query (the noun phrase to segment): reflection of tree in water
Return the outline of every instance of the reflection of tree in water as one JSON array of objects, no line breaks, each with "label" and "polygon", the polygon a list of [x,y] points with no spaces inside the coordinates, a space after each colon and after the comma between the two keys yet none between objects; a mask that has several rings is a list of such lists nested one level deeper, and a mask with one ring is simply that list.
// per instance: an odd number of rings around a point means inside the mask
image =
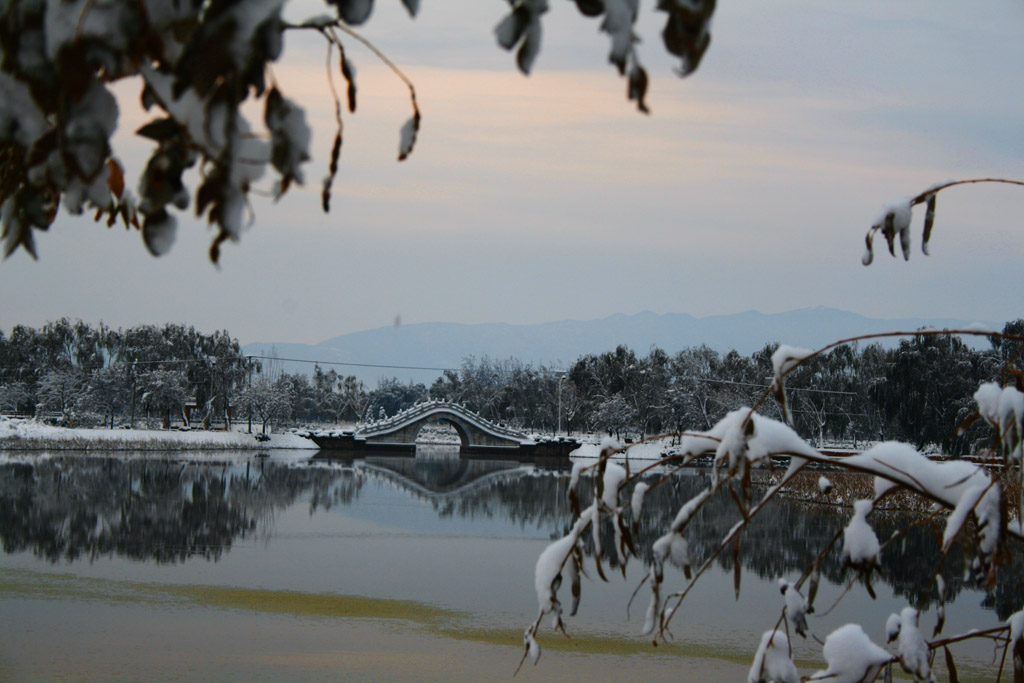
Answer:
[{"label": "reflection of tree in water", "polygon": [[[503,519],[523,527],[548,529],[553,539],[565,535],[574,520],[565,494],[569,471],[535,470],[510,472],[509,476],[483,479],[451,496],[441,492],[425,496],[421,491],[406,489],[409,495],[430,503],[440,518]],[[743,567],[764,579],[794,578],[813,563],[818,554],[849,521],[851,510],[845,507],[814,505],[776,496],[743,534],[740,558]],[[938,564],[942,520],[915,527],[882,552],[882,574],[873,581],[886,584],[914,605],[925,609],[937,602],[936,588],[930,586],[931,573]],[[647,493],[642,520],[634,538],[637,551],[644,562],[651,562],[653,542],[669,528],[680,505],[709,484],[706,471],[688,469]],[[693,562],[699,563],[709,556],[740,516],[733,498],[723,491],[706,504],[686,530]],[[1017,561],[999,567],[1001,580],[983,604],[995,610],[1001,620],[1020,607],[1024,594],[1024,563]],[[381,459],[381,464],[426,484],[448,482],[456,467],[466,467],[457,461],[430,463]],[[876,511],[870,521],[882,542],[921,516],[916,513]],[[945,562],[946,600],[951,601],[969,586],[964,580],[965,558],[957,547]],[[853,579],[853,573],[844,573],[840,560],[841,539],[823,559],[821,570],[824,578],[836,584]],[[614,569],[618,566],[611,521],[606,519],[602,526],[602,559]],[[581,503],[585,507],[592,501],[590,478],[580,485]],[[727,571],[733,567],[731,550],[721,553],[717,564]],[[593,546],[589,532],[583,536],[586,553],[592,556]],[[496,471],[509,465],[494,464],[487,466]],[[647,482],[653,484],[659,477],[649,476]]]},{"label": "reflection of tree in water", "polygon": [[[261,459],[224,464],[95,457],[60,457],[0,465],[0,536],[5,553],[28,551],[53,562],[110,555],[174,563],[195,557],[217,560],[237,539],[271,531],[275,513],[308,495],[311,512],[354,503],[368,477],[379,478],[390,468],[388,483],[431,505],[440,518],[497,519],[548,531],[555,538],[565,533],[573,517],[565,494],[569,471],[518,468],[512,463],[371,459],[364,464],[288,466]],[[801,573],[850,518],[850,509],[811,505],[777,497],[744,533],[740,558],[744,567],[764,578],[793,577]],[[882,553],[882,581],[916,606],[929,607],[937,597],[928,580],[939,559],[939,542],[931,526],[917,527]],[[708,485],[708,479],[698,470],[688,470],[648,493],[634,544],[642,560],[650,562],[653,542],[668,529],[680,504]],[[725,491],[708,502],[686,531],[694,563],[708,556],[740,516],[732,499]],[[1020,607],[1024,591],[1024,562],[1000,566],[1000,580],[984,604],[1003,618]],[[963,591],[965,559],[958,548],[946,562],[947,601]],[[882,542],[913,519],[911,515],[875,512],[870,521]],[[822,575],[834,584],[844,581],[837,544],[822,562]],[[611,567],[617,566],[611,525],[606,520],[602,529],[602,557]],[[580,485],[582,505],[590,505],[590,479]],[[717,560],[725,570],[732,569],[731,551]],[[584,537],[588,555],[593,551],[589,532]]]},{"label": "reflection of tree in water", "polygon": [[[812,565],[818,554],[848,522],[852,513],[849,508],[815,505],[776,497],[763,509],[754,523],[747,527],[742,537],[740,559],[743,567],[766,579],[793,578]],[[926,608],[937,602],[938,595],[931,583],[931,575],[940,560],[940,541],[944,520],[939,518],[937,532],[932,524],[914,527],[882,552],[882,576],[873,580],[877,583],[885,583],[915,606]],[[636,550],[646,564],[652,560],[651,546],[670,526],[680,505],[708,485],[708,478],[691,470],[648,492],[638,530],[634,537]],[[692,561],[698,565],[715,550],[721,540],[740,518],[736,503],[728,493],[723,491],[708,502],[689,525],[686,532]],[[994,591],[986,597],[984,605],[995,610],[1001,620],[1020,608],[1024,595],[1024,562],[1020,562],[1021,548],[1015,548],[1014,560],[999,567],[1000,579]],[[946,600],[951,601],[970,585],[964,580],[965,558],[960,548],[955,548],[945,562]],[[872,514],[871,524],[883,544],[893,533],[921,517],[916,513],[879,512]],[[840,559],[841,539],[824,558],[821,567],[822,576],[833,583],[842,583],[853,578],[852,571],[844,574]],[[611,522],[607,519],[602,526],[602,558],[614,568],[618,565]],[[733,570],[732,548],[719,555],[717,562],[724,570]],[[587,533],[584,538],[586,554],[592,554],[592,541]],[[564,518],[558,528],[567,533],[571,519]],[[647,480],[653,484],[658,478],[652,477]]]},{"label": "reflection of tree in water", "polygon": [[110,555],[172,563],[195,557],[217,561],[236,538],[245,538],[270,525],[276,511],[293,503],[303,493],[311,490],[314,509],[351,501],[358,494],[360,480],[349,471],[333,468],[298,468],[279,465],[264,460],[223,463],[187,463],[149,459],[78,457],[51,458],[0,465],[0,535],[5,553],[30,550],[39,557],[55,562]]}]

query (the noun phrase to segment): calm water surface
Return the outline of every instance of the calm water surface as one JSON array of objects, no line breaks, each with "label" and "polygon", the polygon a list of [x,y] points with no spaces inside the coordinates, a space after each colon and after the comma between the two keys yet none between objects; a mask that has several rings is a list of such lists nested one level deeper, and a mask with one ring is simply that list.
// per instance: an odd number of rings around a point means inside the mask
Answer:
[{"label": "calm water surface", "polygon": [[[449,451],[423,449],[416,458],[369,456],[340,461],[308,461],[308,453],[203,453],[185,456],[0,453],[0,679],[190,679],[507,680],[518,665],[522,630],[536,614],[532,566],[547,543],[564,533],[572,519],[564,494],[567,472],[512,462],[460,459]],[[627,619],[626,604],[646,569],[632,561],[623,580],[611,557],[604,559],[610,582],[584,581],[580,615],[568,620],[572,640],[544,631],[542,663],[519,674],[526,680],[615,679],[634,674],[661,680],[734,680],[743,679],[761,632],[774,626],[782,606],[776,578],[794,579],[849,517],[849,511],[781,501],[744,538],[740,597],[735,598],[731,557],[725,557],[688,598],[671,625],[676,644],[654,648],[637,634],[650,592],[643,587]],[[936,540],[927,530],[908,539],[886,564],[875,602],[858,585],[829,616],[811,619],[811,630],[821,638],[843,623],[856,620],[882,645],[885,617],[909,602],[927,607],[921,623],[931,634],[935,598],[922,589],[937,557]],[[1019,571],[993,596],[963,585],[961,558],[951,558],[946,634],[992,625],[1021,606]],[[706,485],[706,472],[686,470],[649,495],[637,547],[648,548],[670,523],[679,503]],[[688,533],[695,561],[703,558],[737,518],[734,503],[726,496],[710,504]],[[823,612],[845,588],[836,552],[825,563],[817,610]],[[991,673],[992,647],[967,643],[954,650],[962,667],[983,677]],[[821,663],[820,645],[795,642],[796,655],[807,671]],[[874,524],[882,540],[905,520],[880,518]],[[683,586],[683,577],[672,569],[668,590]]]}]

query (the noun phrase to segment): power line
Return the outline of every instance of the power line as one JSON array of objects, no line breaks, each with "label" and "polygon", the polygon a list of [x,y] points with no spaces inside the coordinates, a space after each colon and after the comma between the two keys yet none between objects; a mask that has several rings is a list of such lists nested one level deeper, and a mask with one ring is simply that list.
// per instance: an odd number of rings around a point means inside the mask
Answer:
[{"label": "power line", "polygon": [[[767,390],[771,385],[758,384],[756,383],[728,380],[681,375],[675,377],[681,380],[689,380],[708,383],[725,384],[752,387],[761,390]],[[855,396],[858,396],[855,392],[797,387],[787,387],[787,391],[792,392],[796,391]]]},{"label": "power line", "polygon": [[[417,370],[443,372],[447,371],[458,372],[460,368],[379,364],[286,358],[251,354],[243,357],[247,359],[253,359],[311,364],[320,365],[405,370]],[[768,385],[731,380],[682,375],[675,377],[679,380],[689,380],[708,383],[751,387],[761,390],[769,389]],[[854,396],[858,395],[854,392],[798,387],[787,387],[788,391]],[[173,360],[150,360],[130,361],[136,364],[150,364],[199,363],[208,362],[208,359],[177,359]],[[567,377],[568,372],[563,370],[546,369],[542,371]],[[215,360],[238,360],[232,359],[213,359]]]},{"label": "power line", "polygon": [[458,368],[450,368],[415,366],[375,364],[348,362],[326,361],[275,357],[271,356],[250,355],[246,355],[245,358],[259,359],[263,360],[292,362],[313,364],[373,368],[412,370],[439,371],[453,371],[457,372]]},{"label": "power line", "polygon": [[[442,372],[447,371],[458,372],[460,368],[453,368],[397,365],[377,364],[284,358],[270,356],[248,355],[245,358],[303,363],[321,365],[329,365],[372,368],[435,371]],[[692,380],[710,383],[727,384],[753,387],[765,391],[769,386],[753,383],[719,379],[688,376],[677,376],[683,380]],[[790,387],[788,391],[796,391],[853,396],[858,396],[854,392],[796,387]],[[569,375],[566,370],[543,370],[549,374]]]},{"label": "power line", "polygon": [[111,364],[114,365],[125,365],[148,364],[176,364],[199,363],[207,363],[211,361],[218,362],[234,362],[239,358],[207,358],[179,359],[151,360],[126,360]]}]

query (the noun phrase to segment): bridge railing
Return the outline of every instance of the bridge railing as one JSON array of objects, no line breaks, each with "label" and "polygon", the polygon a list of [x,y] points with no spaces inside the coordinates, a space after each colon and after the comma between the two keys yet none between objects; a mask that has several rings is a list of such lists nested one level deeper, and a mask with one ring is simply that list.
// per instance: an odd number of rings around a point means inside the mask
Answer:
[{"label": "bridge railing", "polygon": [[415,405],[388,418],[366,425],[359,430],[360,435],[368,436],[388,432],[406,425],[430,413],[441,409],[454,413],[462,417],[480,429],[491,434],[521,441],[527,438],[526,434],[503,425],[495,424],[460,404],[446,401],[426,401]]}]

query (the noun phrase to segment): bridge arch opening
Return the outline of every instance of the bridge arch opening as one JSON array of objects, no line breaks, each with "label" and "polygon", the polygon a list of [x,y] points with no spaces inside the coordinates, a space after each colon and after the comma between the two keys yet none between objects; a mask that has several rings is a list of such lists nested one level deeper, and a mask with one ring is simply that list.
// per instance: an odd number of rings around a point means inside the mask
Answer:
[{"label": "bridge arch opening", "polygon": [[467,447],[471,443],[468,435],[464,427],[456,421],[439,415],[433,419],[425,421],[419,427],[414,440],[418,447],[422,445],[438,446]]}]

